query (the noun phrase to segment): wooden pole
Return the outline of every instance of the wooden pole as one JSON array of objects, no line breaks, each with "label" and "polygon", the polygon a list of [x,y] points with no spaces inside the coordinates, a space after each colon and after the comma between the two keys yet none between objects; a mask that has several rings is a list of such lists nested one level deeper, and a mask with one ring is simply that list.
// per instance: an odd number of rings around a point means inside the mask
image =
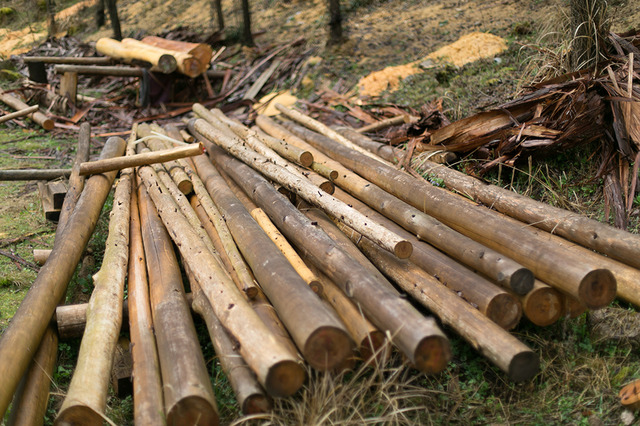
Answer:
[{"label": "wooden pole", "polygon": [[[175,182],[180,190],[184,194],[190,194],[193,190],[193,185],[183,168],[178,161],[174,160],[164,163],[164,167],[168,170],[172,178]],[[138,137],[147,137],[151,136],[153,131],[161,135],[167,135],[162,128],[154,124],[148,125],[144,123],[138,126]],[[158,138],[148,138],[145,143],[152,151],[160,151],[174,148],[173,144],[171,144]],[[182,142],[181,136],[177,141]]]},{"label": "wooden pole", "polygon": [[447,340],[431,318],[425,318],[386,284],[381,283],[373,277],[300,212],[296,209],[261,176],[244,164],[230,157],[214,146],[207,144],[208,151],[218,165],[239,184],[268,215],[285,236],[303,252],[316,266],[329,274],[331,279],[342,287],[346,294],[360,303],[365,313],[382,331],[390,333],[394,342],[420,371],[433,373],[443,370],[451,356]]},{"label": "wooden pole", "polygon": [[[88,241],[94,229],[116,173],[113,172],[94,176],[87,181],[86,186],[67,225],[72,232],[65,232],[65,237],[55,244],[51,255],[40,271],[9,325],[0,338],[0,418],[4,414],[20,379],[27,367],[38,344],[41,340],[57,304],[62,298]],[[105,158],[122,155],[126,143],[121,138],[113,137],[108,139],[100,157]]]},{"label": "wooden pole", "polygon": [[[362,178],[337,162],[316,153],[317,157],[323,159],[330,167],[339,172],[335,182],[340,187],[398,224],[415,236],[437,248],[472,269],[481,273],[502,287],[513,291],[517,294],[524,295],[533,288],[534,276],[532,272],[518,263],[498,252],[489,248],[454,230],[416,208],[400,200],[376,185]],[[298,126],[294,130],[308,139],[315,139],[318,146],[324,142],[325,137]]]},{"label": "wooden pole", "polygon": [[[441,221],[456,230],[512,258],[531,270],[541,280],[576,297],[589,308],[594,309],[606,306],[615,298],[616,288],[616,281],[611,271],[587,261],[582,257],[574,255],[541,237],[525,226],[519,226],[507,222],[488,209],[471,202],[446,190],[433,186],[425,181],[417,179],[359,153],[329,139],[325,139],[323,146],[318,148],[323,150],[330,156],[352,170],[408,203]],[[308,140],[312,145],[315,141]]]},{"label": "wooden pole", "polygon": [[184,53],[192,57],[186,59],[184,63],[184,68],[188,70],[190,76],[194,77],[203,73],[209,68],[213,53],[213,49],[209,44],[201,43],[192,43],[166,39],[154,36],[146,36],[141,41],[146,44],[159,47],[165,49]]},{"label": "wooden pole", "polygon": [[151,46],[143,45],[144,46],[126,44],[124,40],[122,42],[108,38],[101,38],[96,43],[96,50],[100,53],[109,57],[121,60],[137,60],[146,62],[157,68],[161,72],[166,74],[174,72],[179,67],[176,59],[173,55],[166,51],[160,50]]},{"label": "wooden pole", "polygon": [[195,294],[192,306],[195,311],[204,318],[213,344],[214,350],[222,368],[230,383],[243,414],[247,415],[267,412],[272,409],[272,401],[266,394],[256,379],[255,375],[247,365],[224,328],[215,314],[211,305],[187,267],[187,274]]},{"label": "wooden pole", "polygon": [[[170,238],[155,210],[154,204],[145,189],[146,183],[138,188],[142,235],[150,284],[150,301],[162,378],[166,419],[168,425],[178,425],[189,424],[206,425],[218,423],[218,414],[212,387],[193,323],[190,311],[186,301],[180,271]],[[150,167],[142,167],[137,171],[142,176],[145,170],[151,172]]]},{"label": "wooden pole", "polygon": [[477,350],[502,370],[508,373],[512,380],[519,382],[531,379],[539,370],[538,355],[510,334],[484,316],[480,312],[409,261],[403,261],[393,257],[379,248],[369,240],[354,232],[349,232],[350,237],[378,267],[404,290],[429,309],[445,323],[451,327]]},{"label": "wooden pole", "polygon": [[[296,272],[291,265],[229,189],[210,162],[205,162],[203,157],[195,157],[196,167],[212,198],[223,215],[238,247],[255,275],[260,285],[280,316],[307,362],[316,369],[329,370],[340,364],[352,354],[348,334],[334,312],[326,308]],[[291,303],[293,297],[296,301],[295,305]]]},{"label": "wooden pole", "polygon": [[82,422],[89,424],[101,425],[103,421],[103,414],[106,407],[113,358],[121,327],[125,280],[128,262],[129,242],[129,229],[132,169],[123,172],[116,187],[104,257],[101,268],[93,277],[95,287],[88,304],[86,315],[86,325],[79,352],[78,359],[67,394],[54,424],[64,425]]},{"label": "wooden pole", "polygon": [[135,167],[152,164],[161,163],[179,158],[183,158],[203,154],[204,148],[202,144],[194,144],[189,146],[176,148],[153,152],[122,157],[82,163],[80,167],[80,175],[88,175],[102,173],[109,171],[120,170],[129,167]]},{"label": "wooden pole", "polygon": [[38,111],[39,107],[38,105],[34,105],[20,110],[13,113],[6,114],[0,117],[0,123],[3,123],[12,119],[22,117]]},{"label": "wooden pole", "polygon": [[268,162],[266,158],[218,132],[210,124],[203,120],[196,120],[195,129],[204,136],[215,142],[265,175],[303,198],[308,202],[319,207],[333,215],[340,217],[355,229],[370,237],[374,241],[401,258],[408,258],[412,250],[411,244],[378,224],[367,219],[359,213],[330,195],[319,191],[317,187],[304,178],[300,178],[290,173],[286,170],[272,163]]},{"label": "wooden pole", "polygon": [[143,70],[137,67],[115,66],[105,66],[83,65],[56,65],[53,70],[58,74],[63,74],[67,72],[75,72],[81,75],[99,75],[106,76],[129,77],[143,77]]},{"label": "wooden pole", "polygon": [[[29,105],[28,105],[16,97],[11,94],[7,93],[0,92],[0,101],[8,105],[17,111],[23,110],[29,108]],[[52,130],[54,127],[54,121],[38,111],[37,111],[30,114],[29,117],[35,122],[40,125],[43,129],[48,130]]]},{"label": "wooden pole", "polygon": [[[181,253],[212,306],[216,315],[228,331],[240,344],[240,350],[246,362],[256,374],[259,381],[270,395],[282,397],[291,395],[299,389],[304,380],[304,371],[287,349],[278,342],[251,308],[241,294],[204,244],[193,231],[190,225],[178,210],[171,197],[149,167],[141,167],[138,172],[161,216],[162,221],[174,238]],[[167,318],[172,323],[176,323],[175,318]]]},{"label": "wooden pole", "polygon": [[162,382],[151,308],[149,297],[149,285],[146,267],[146,257],[143,245],[140,215],[138,204],[138,184],[134,178],[135,184],[131,196],[130,246],[128,280],[128,314],[131,344],[131,353],[133,360],[133,386],[134,418],[135,424],[162,424],[165,415],[163,401]]},{"label": "wooden pole", "polygon": [[76,104],[77,100],[77,88],[78,76],[77,72],[67,72],[62,75],[60,82],[60,95],[66,98],[74,105]]},{"label": "wooden pole", "polygon": [[112,63],[114,61],[109,57],[83,57],[37,56],[23,56],[22,59],[26,63],[40,62],[54,64],[64,64],[87,65],[107,65]]},{"label": "wooden pole", "polygon": [[35,180],[51,180],[63,177],[67,177],[71,175],[71,169],[21,169],[17,170],[0,170],[0,181],[12,181]]}]

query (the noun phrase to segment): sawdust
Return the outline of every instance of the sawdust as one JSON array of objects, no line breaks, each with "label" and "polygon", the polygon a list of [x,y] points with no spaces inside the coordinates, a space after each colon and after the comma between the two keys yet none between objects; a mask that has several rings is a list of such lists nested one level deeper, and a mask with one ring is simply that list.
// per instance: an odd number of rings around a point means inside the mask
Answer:
[{"label": "sawdust", "polygon": [[298,98],[292,95],[290,91],[286,90],[281,92],[271,93],[266,95],[260,99],[258,103],[254,104],[253,107],[255,110],[259,111],[263,114],[269,116],[275,116],[280,114],[280,111],[275,108],[275,104],[278,103],[288,107],[292,106],[297,102]]},{"label": "sawdust", "polygon": [[488,33],[474,32],[463,36],[452,44],[444,46],[428,55],[423,59],[403,65],[387,67],[382,70],[374,72],[362,78],[358,83],[359,93],[363,96],[377,96],[386,90],[396,90],[402,80],[421,71],[419,66],[430,67],[445,63],[460,67],[476,60],[495,56],[507,49],[506,41],[499,37]]}]

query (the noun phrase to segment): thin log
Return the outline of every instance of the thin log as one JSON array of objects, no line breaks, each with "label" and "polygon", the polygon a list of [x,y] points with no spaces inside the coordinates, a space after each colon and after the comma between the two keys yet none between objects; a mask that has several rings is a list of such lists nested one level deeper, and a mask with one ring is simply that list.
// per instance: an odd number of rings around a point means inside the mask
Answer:
[{"label": "thin log", "polygon": [[[161,72],[166,74],[174,72],[178,67],[177,59],[169,52],[148,46],[143,44],[141,46],[137,44],[133,45],[124,42],[132,39],[126,39],[121,42],[110,38],[101,38],[96,43],[96,50],[102,54],[120,60],[133,61],[137,60],[146,62],[155,67]],[[141,43],[134,39],[137,43]]]},{"label": "thin log", "polygon": [[169,73],[176,70],[192,78],[196,77],[202,73],[201,66],[198,60],[188,53],[163,48],[156,45],[151,45],[135,39],[129,38],[124,38],[121,43],[124,47],[132,52],[131,59],[146,59],[142,58],[154,54],[164,56],[168,56],[174,59],[176,68],[170,71],[164,69],[159,67],[162,72]]},{"label": "thin log", "polygon": [[130,167],[135,167],[159,163],[202,154],[204,152],[204,148],[202,144],[194,144],[189,146],[170,149],[122,157],[82,163],[80,167],[80,175],[89,175],[119,170]]},{"label": "thin log", "polygon": [[230,383],[243,414],[247,415],[267,412],[272,409],[272,400],[267,396],[257,380],[255,375],[250,369],[236,348],[237,344],[231,339],[215,314],[209,301],[187,267],[187,275],[190,280],[195,295],[192,304],[194,311],[204,318],[213,344],[214,350],[222,368]]},{"label": "thin log", "polygon": [[361,133],[373,132],[397,125],[407,123],[414,121],[418,121],[416,117],[411,117],[408,115],[399,115],[393,117],[381,120],[361,127],[355,130],[356,132]]},{"label": "thin log", "polygon": [[446,365],[450,357],[450,348],[447,340],[431,318],[425,318],[388,286],[375,279],[355,261],[281,195],[261,176],[247,166],[227,155],[213,145],[207,145],[208,152],[215,160],[218,165],[238,183],[269,216],[274,223],[292,243],[318,267],[325,271],[336,284],[340,285],[347,295],[360,303],[365,313],[382,331],[390,333],[394,342],[420,371],[434,373],[442,370]]},{"label": "thin log", "polygon": [[17,170],[0,170],[0,181],[13,181],[36,180],[51,180],[58,179],[62,177],[67,177],[71,175],[71,169],[19,169]]},{"label": "thin log", "polygon": [[[58,303],[62,298],[96,224],[116,173],[112,172],[101,175],[97,175],[89,179],[73,213],[70,218],[67,226],[75,232],[65,232],[65,237],[56,242],[49,260],[42,268],[7,328],[0,339],[0,417],[3,416],[20,379],[25,371],[44,333]],[[113,137],[108,139],[100,157],[105,158],[122,155],[126,143],[121,138]]]},{"label": "thin log", "polygon": [[[8,93],[0,92],[0,101],[8,105],[17,111],[23,110],[29,108],[29,105],[25,103],[13,95]],[[38,124],[44,129],[48,131],[54,129],[54,121],[42,113],[37,111],[30,114],[29,116],[34,122]]]},{"label": "thin log", "polygon": [[[79,174],[81,164],[89,160],[91,137],[91,126],[87,123],[81,123],[78,137],[78,143],[76,151],[76,155],[69,180],[68,185],[68,189],[63,202],[57,229],[64,230],[68,219],[75,208],[77,202],[84,187],[85,178]],[[56,237],[62,233],[56,232]]]},{"label": "thin log", "polygon": [[107,65],[112,63],[114,61],[109,57],[83,57],[37,56],[23,56],[22,58],[25,63],[42,62],[42,63],[59,64],[82,65]]},{"label": "thin log", "polygon": [[363,135],[359,131],[345,127],[340,127],[335,129],[335,130],[355,144],[377,155],[383,159],[394,164],[397,163],[404,158],[406,151],[399,149],[387,144],[377,142]]},{"label": "thin log", "polygon": [[54,68],[55,73],[59,74],[63,74],[67,72],[75,72],[80,75],[100,75],[105,76],[128,77],[142,77],[144,72],[141,68],[136,67],[116,66],[104,66],[82,65],[56,65]]},{"label": "thin log", "polygon": [[49,392],[52,379],[52,373],[54,369],[57,357],[58,337],[54,326],[49,325],[46,330],[41,342],[28,370],[20,383],[13,400],[11,413],[6,426],[43,426],[49,399]]},{"label": "thin log", "polygon": [[385,165],[329,139],[324,139],[323,147],[319,147],[335,160],[408,203],[441,221],[456,230],[512,258],[531,270],[541,280],[576,297],[589,308],[595,309],[607,306],[616,296],[616,281],[611,271],[587,261],[582,257],[570,253],[536,234],[529,228],[505,222],[492,211],[441,188],[435,187],[423,180],[417,179],[397,170],[391,166]]},{"label": "thin log", "polygon": [[69,424],[81,421],[91,424],[102,425],[102,418],[106,405],[113,357],[121,327],[125,280],[128,262],[130,205],[131,195],[131,169],[122,175],[116,187],[112,212],[110,218],[109,229],[103,261],[101,268],[93,277],[95,287],[87,307],[85,330],[80,347],[77,364],[68,390],[55,422],[57,424]]},{"label": "thin log", "polygon": [[38,105],[33,105],[35,106],[28,106],[28,107],[12,113],[6,114],[0,117],[0,123],[3,123],[12,119],[19,118],[28,115],[37,111],[38,111],[39,107]]},{"label": "thin log", "polygon": [[540,326],[548,326],[558,321],[563,315],[565,311],[565,299],[562,293],[536,279],[533,289],[524,296],[520,296],[520,300],[523,308],[524,315],[534,324]]},{"label": "thin log", "polygon": [[[182,255],[211,304],[216,315],[225,327],[240,342],[240,351],[247,363],[257,375],[259,381],[271,396],[288,396],[296,392],[304,382],[304,371],[287,349],[278,342],[251,308],[231,280],[221,268],[211,253],[193,231],[191,227],[182,214],[177,211],[177,207],[164,187],[149,167],[141,167],[138,172],[160,213],[163,222],[173,237]],[[171,318],[171,322],[175,323],[175,318]]]},{"label": "thin log", "polygon": [[342,135],[322,123],[291,108],[276,103],[275,108],[277,109],[289,118],[303,125],[308,128],[337,141],[343,145],[369,158],[381,163],[388,164],[386,161],[353,143]]},{"label": "thin log", "polygon": [[[164,163],[164,167],[168,170],[172,178],[180,190],[184,194],[190,194],[193,190],[193,185],[183,168],[178,161],[175,160]],[[138,128],[138,134],[140,137],[151,136],[153,132],[162,135],[166,135],[164,129],[154,124],[149,125],[145,124],[141,124]],[[153,151],[160,151],[166,149],[171,149],[175,147],[170,143],[157,138],[150,138],[144,143]],[[181,143],[183,138],[179,137],[176,140]]]},{"label": "thin log", "polygon": [[[229,189],[210,162],[205,162],[203,157],[196,157],[194,161],[201,177],[218,208],[223,215],[238,247],[255,275],[262,288],[280,316],[306,360],[316,369],[329,370],[340,364],[352,354],[347,332],[335,314],[324,306],[313,292],[295,271],[291,265]],[[296,301],[295,305],[291,303],[293,297]]]},{"label": "thin log", "polygon": [[213,50],[210,45],[203,43],[191,43],[182,41],[170,40],[154,36],[146,36],[141,41],[146,44],[169,50],[181,52],[190,55],[193,62],[188,64],[187,68],[193,69],[194,76],[200,75],[208,69],[213,55]]},{"label": "thin log", "polygon": [[352,227],[370,238],[400,258],[407,258],[411,255],[412,247],[410,243],[376,223],[366,219],[364,216],[327,193],[320,192],[317,187],[304,178],[300,178],[284,169],[270,162],[266,158],[218,132],[210,124],[203,120],[197,120],[194,125],[197,132],[215,142],[248,164],[250,164],[266,176],[282,185],[303,198],[308,202],[325,210],[347,222]]},{"label": "thin log", "polygon": [[621,230],[591,219],[579,214],[551,206],[494,185],[491,185],[457,171],[427,161],[421,168],[421,171],[429,173],[443,180],[446,186],[514,218],[544,230],[561,236],[567,239],[604,254],[636,268],[640,268],[640,236]]},{"label": "thin log", "polygon": [[[324,161],[333,169],[337,170],[339,174],[334,182],[340,187],[395,222],[422,240],[427,242],[472,269],[481,273],[502,287],[513,291],[517,294],[524,295],[533,287],[534,277],[532,272],[517,262],[454,230],[416,208],[400,200],[376,185],[364,179],[349,170],[336,161],[326,158]],[[298,126],[287,124],[288,128],[307,139],[314,139],[314,143],[318,145],[324,144],[327,138]],[[318,159],[323,157],[316,152]]]},{"label": "thin log", "polygon": [[349,235],[371,260],[388,276],[392,279],[405,291],[429,309],[445,323],[451,327],[474,348],[509,375],[512,380],[519,382],[531,379],[539,370],[539,359],[536,353],[453,293],[412,263],[395,258],[379,248],[369,240],[353,232]]},{"label": "thin log", "polygon": [[[273,137],[277,138],[288,144],[310,152],[319,152],[312,147],[304,140],[294,135],[283,127],[279,125],[269,117],[262,115],[258,115],[256,119],[256,123],[259,127],[261,129]],[[323,154],[320,158],[314,157],[314,162],[308,167],[313,171],[334,181],[339,175],[337,171],[332,169],[331,168],[326,161],[328,157]]]},{"label": "thin log", "polygon": [[162,424],[165,415],[163,400],[161,372],[160,368],[150,302],[149,297],[149,285],[146,267],[146,258],[142,239],[141,222],[138,201],[138,185],[135,178],[135,183],[131,196],[130,246],[128,280],[128,320],[132,347],[131,352],[133,360],[133,375],[135,379],[133,383],[134,420],[136,424]]},{"label": "thin log", "polygon": [[[167,425],[203,425],[218,424],[218,414],[214,395],[189,308],[186,301],[180,271],[170,237],[157,214],[154,205],[145,188],[146,184],[138,187],[139,206],[143,244],[146,257],[149,282],[154,283],[150,288],[150,301],[163,386],[166,421]],[[138,169],[139,176],[146,170],[152,172],[148,166]]]}]

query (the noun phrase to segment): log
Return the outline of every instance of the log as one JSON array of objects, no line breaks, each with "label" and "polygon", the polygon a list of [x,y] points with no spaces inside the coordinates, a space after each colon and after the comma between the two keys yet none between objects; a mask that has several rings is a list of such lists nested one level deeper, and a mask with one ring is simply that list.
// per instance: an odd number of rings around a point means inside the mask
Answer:
[{"label": "log", "polygon": [[133,58],[131,59],[142,59],[142,56],[151,55],[150,52],[154,52],[159,55],[167,55],[175,59],[176,68],[171,72],[176,70],[183,74],[193,78],[201,74],[201,67],[198,60],[186,53],[173,50],[166,49],[141,42],[141,41],[130,38],[126,38],[120,43],[132,52]]},{"label": "log", "polygon": [[[65,232],[65,237],[55,243],[51,256],[39,273],[9,325],[0,338],[0,416],[3,416],[20,379],[27,367],[35,349],[41,340],[57,304],[62,298],[95,226],[116,173],[112,172],[107,174],[97,175],[89,179],[67,226],[75,232]],[[125,141],[116,137],[108,138],[100,157],[104,158],[121,155],[125,147]]]},{"label": "log", "polygon": [[112,63],[114,61],[109,57],[83,57],[37,56],[23,56],[22,58],[25,63],[42,62],[42,63],[59,64],[82,65],[107,65]]},{"label": "log", "polygon": [[[307,142],[291,133],[267,116],[262,115],[258,115],[256,119],[256,124],[265,132],[274,137],[282,140],[288,144],[310,152],[320,152],[310,146]],[[320,158],[314,157],[314,161],[309,167],[310,169],[323,176],[327,177],[333,181],[339,176],[338,172],[332,169],[331,168],[326,160],[328,157],[323,154]]]},{"label": "log", "polygon": [[[176,159],[165,163],[164,162],[164,167],[168,170],[172,178],[177,185],[180,191],[184,194],[190,194],[193,190],[193,185],[183,168]],[[166,136],[166,134],[162,128],[154,124],[149,125],[143,123],[138,128],[138,137],[150,137],[153,132]],[[148,147],[153,151],[161,151],[167,149],[172,149],[175,147],[167,141],[164,141],[158,138],[148,138],[145,142]],[[180,137],[177,142],[182,142],[182,138]]]},{"label": "log", "polygon": [[[417,179],[401,172],[392,167],[376,161],[329,139],[324,139],[322,150],[335,160],[408,203],[441,221],[456,230],[514,259],[528,268],[541,280],[576,297],[589,308],[594,309],[606,306],[615,298],[616,288],[616,281],[610,270],[605,269],[567,251],[537,235],[530,228],[507,223],[488,209],[471,202],[444,189],[433,186],[425,181]],[[313,145],[315,141],[307,140]]]},{"label": "log", "polygon": [[409,261],[405,261],[392,257],[369,240],[352,232],[350,236],[364,252],[383,272],[397,283],[400,287],[430,310],[446,324],[452,328],[475,349],[506,373],[513,381],[520,382],[528,380],[535,376],[539,370],[539,359],[536,353],[499,326],[491,321],[474,308]]},{"label": "log", "polygon": [[[29,105],[28,105],[16,97],[11,94],[2,92],[0,90],[0,101],[8,105],[17,111],[23,110],[29,108]],[[38,111],[31,113],[28,117],[32,119],[36,123],[40,125],[44,130],[52,130],[54,127],[54,121],[42,113]]]},{"label": "log", "polygon": [[125,281],[128,261],[131,184],[132,169],[123,173],[116,187],[112,211],[110,216],[109,229],[103,261],[101,268],[93,277],[94,287],[86,312],[86,325],[79,351],[78,359],[67,394],[56,418],[55,424],[73,424],[81,421],[87,424],[101,425],[103,420],[102,416],[106,407],[110,377],[114,355],[122,322],[122,315]]},{"label": "log", "polygon": [[71,169],[20,169],[18,170],[0,170],[0,181],[13,181],[36,180],[49,180],[58,179],[62,177],[67,177],[71,175]]},{"label": "log", "polygon": [[43,426],[49,399],[49,392],[52,379],[52,373],[56,364],[58,344],[58,336],[53,326],[49,325],[46,330],[29,368],[19,385],[14,398],[10,415],[6,426]]},{"label": "log", "polygon": [[33,105],[35,106],[28,106],[27,108],[21,109],[13,113],[6,114],[0,117],[0,123],[3,123],[12,119],[19,118],[28,115],[37,111],[38,111],[39,107],[38,105]]},{"label": "log", "polygon": [[534,324],[538,326],[548,326],[558,321],[565,314],[565,299],[561,292],[545,284],[536,279],[533,289],[527,294],[520,297],[524,315]]},{"label": "log", "polygon": [[34,249],[33,251],[34,263],[35,263],[41,266],[44,265],[50,255],[51,251],[51,249]]},{"label": "log", "polygon": [[393,336],[393,341],[420,371],[434,373],[442,370],[446,365],[450,357],[450,348],[447,340],[431,318],[425,318],[388,286],[375,279],[300,212],[296,209],[261,176],[244,164],[230,157],[214,146],[207,143],[208,152],[220,167],[240,185],[265,212],[290,241],[319,268],[326,272],[335,283],[339,285],[348,296],[359,302],[365,313],[380,330]]},{"label": "log", "polygon": [[[181,253],[212,306],[216,315],[224,326],[239,342],[242,356],[255,373],[259,381],[270,395],[282,397],[295,393],[302,385],[305,376],[304,371],[287,349],[278,342],[255,313],[206,247],[196,235],[184,217],[177,210],[177,206],[149,167],[141,167],[138,172],[150,195],[161,214],[162,221],[174,238]],[[175,318],[170,318],[171,323],[176,323]]]},{"label": "log", "polygon": [[[151,284],[149,296],[164,392],[164,407],[167,425],[176,425],[190,424],[205,425],[218,424],[218,413],[214,395],[189,308],[186,301],[180,271],[170,238],[157,213],[154,205],[145,188],[146,184],[139,186],[138,191],[142,236],[147,265],[148,279]],[[138,175],[143,175],[145,169],[150,172],[149,166],[138,169]]]},{"label": "log", "polygon": [[337,127],[335,130],[355,144],[377,155],[388,162],[397,163],[404,158],[406,151],[399,149],[387,144],[376,142],[362,134],[358,131],[347,127]]},{"label": "log", "polygon": [[[339,173],[334,182],[343,189],[395,222],[420,239],[427,242],[472,269],[481,273],[502,287],[513,291],[517,294],[523,295],[530,291],[533,286],[534,278],[533,273],[522,265],[454,230],[416,208],[402,201],[375,185],[347,169],[339,163],[328,158],[323,158],[326,164]],[[286,125],[300,136],[309,139],[314,139],[317,145],[323,144],[326,138],[318,134],[297,126]],[[317,152],[315,157],[322,158]]]},{"label": "log", "polygon": [[425,162],[420,170],[430,173],[443,180],[446,186],[514,218],[577,243],[634,267],[640,269],[640,237],[573,212],[551,206],[494,185],[491,185],[462,173],[431,162]]},{"label": "log", "polygon": [[136,67],[114,66],[104,66],[82,65],[56,65],[53,70],[58,74],[63,74],[69,72],[75,72],[81,75],[98,75],[105,76],[128,77],[143,77],[144,71],[140,68]]},{"label": "log", "polygon": [[[196,167],[212,198],[223,215],[238,247],[255,275],[261,287],[275,308],[307,362],[314,368],[322,370],[332,370],[352,354],[348,334],[335,314],[324,306],[314,293],[296,272],[291,265],[233,194],[213,167],[210,162],[205,162],[203,157],[194,158]],[[293,298],[297,303],[290,303]]]},{"label": "log", "polygon": [[381,120],[361,127],[356,130],[357,133],[362,133],[373,132],[397,125],[407,123],[413,122],[417,121],[417,117],[412,117],[408,115],[400,115]]},{"label": "log", "polygon": [[197,120],[194,125],[197,132],[215,142],[265,175],[303,198],[308,202],[321,208],[340,218],[356,229],[399,257],[406,258],[410,256],[412,249],[411,243],[403,239],[376,223],[366,219],[364,216],[327,193],[320,192],[317,187],[304,178],[300,178],[284,169],[270,162],[264,157],[220,133],[215,131],[215,128],[203,120]]},{"label": "log", "polygon": [[[101,38],[96,43],[96,50],[102,54],[119,60],[132,61],[143,61],[158,69],[161,72],[166,74],[174,72],[178,67],[177,59],[173,55],[166,51],[159,50],[156,48],[146,48],[137,44],[126,44],[124,40],[122,42],[108,38]],[[58,66],[55,71],[58,72]]]},{"label": "log", "polygon": [[195,76],[202,74],[209,68],[213,54],[213,50],[210,45],[203,43],[191,43],[182,41],[170,40],[154,36],[146,36],[141,41],[146,44],[158,47],[165,49],[184,53],[191,56],[197,65]]},{"label": "log", "polygon": [[60,95],[66,98],[74,105],[76,104],[77,100],[77,91],[78,73],[71,71],[63,74],[60,80]]},{"label": "log", "polygon": [[213,344],[214,350],[222,368],[230,383],[242,412],[246,415],[269,412],[272,408],[272,401],[266,394],[256,379],[255,375],[249,368],[236,348],[237,344],[231,339],[215,314],[208,300],[197,284],[191,273],[187,272],[193,288],[197,288],[192,305],[195,312],[204,318]]},{"label": "log", "polygon": [[129,167],[136,167],[146,165],[161,163],[179,158],[183,158],[203,154],[204,148],[202,144],[193,144],[193,145],[134,155],[82,163],[80,167],[80,175],[88,175],[120,170]]}]

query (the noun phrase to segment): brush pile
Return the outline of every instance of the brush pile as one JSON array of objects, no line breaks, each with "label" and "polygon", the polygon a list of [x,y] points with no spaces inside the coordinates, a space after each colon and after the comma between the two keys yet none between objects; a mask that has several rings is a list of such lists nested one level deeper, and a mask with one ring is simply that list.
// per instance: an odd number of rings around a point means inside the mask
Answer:
[{"label": "brush pile", "polygon": [[[278,122],[259,114],[252,129],[217,110],[194,104],[194,117],[187,123],[133,125],[128,143],[116,136],[107,140],[99,163],[77,158],[63,207],[54,248],[0,342],[0,412],[4,413],[12,402],[12,416],[29,415],[42,418],[49,385],[48,371],[54,367],[58,333],[74,321],[58,306],[119,169],[104,259],[89,304],[78,309],[80,329],[84,328],[77,367],[55,423],[102,422],[123,317],[125,280],[128,287],[128,321],[132,350],[135,423],[217,424],[218,416],[214,394],[190,313],[191,309],[204,318],[217,355],[245,414],[270,411],[272,398],[293,396],[305,382],[305,364],[318,371],[343,371],[359,363],[385,364],[390,349],[401,351],[408,363],[421,372],[435,374],[445,369],[453,353],[436,317],[517,383],[532,379],[539,370],[539,356],[509,332],[524,316],[539,326],[548,326],[562,317],[608,306],[616,296],[640,307],[640,237],[507,192],[432,163],[425,164],[451,188],[495,207],[500,213],[396,168],[389,161],[398,154],[350,129],[334,130],[293,109],[276,105],[286,119]],[[200,155],[201,147],[182,148],[185,138],[203,143],[208,153]],[[78,143],[88,143],[89,127],[84,126]],[[88,170],[102,173],[83,179]],[[361,147],[365,144],[387,160]]]}]

